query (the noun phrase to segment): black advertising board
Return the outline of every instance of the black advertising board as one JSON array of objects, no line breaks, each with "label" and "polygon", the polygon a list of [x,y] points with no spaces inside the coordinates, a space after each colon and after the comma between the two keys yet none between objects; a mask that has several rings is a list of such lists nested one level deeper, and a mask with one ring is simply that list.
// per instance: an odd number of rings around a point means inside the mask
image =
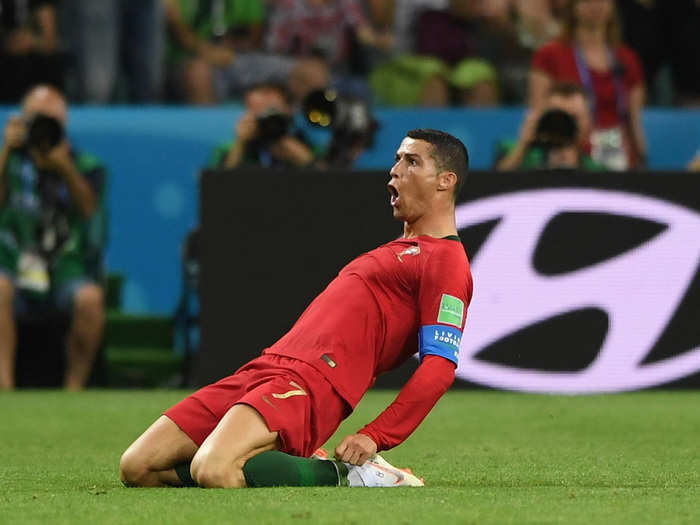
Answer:
[{"label": "black advertising board", "polygon": [[[700,177],[678,173],[577,174],[567,173],[471,173],[456,210],[458,228],[472,265],[475,290],[460,351],[457,384],[538,392],[587,393],[632,390],[666,385],[700,387]],[[277,173],[266,170],[242,170],[226,173],[204,172],[201,187],[201,347],[195,372],[196,384],[205,384],[230,373],[282,336],[306,306],[352,258],[400,235],[403,228],[392,219],[386,188],[387,173],[332,172]],[[413,360],[400,369],[379,379],[377,386],[400,387],[417,364]]]}]

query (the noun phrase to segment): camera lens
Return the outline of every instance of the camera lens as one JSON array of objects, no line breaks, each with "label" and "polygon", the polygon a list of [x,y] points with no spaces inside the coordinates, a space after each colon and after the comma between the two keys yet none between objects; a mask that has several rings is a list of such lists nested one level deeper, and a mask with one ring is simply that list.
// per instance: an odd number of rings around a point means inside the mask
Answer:
[{"label": "camera lens", "polygon": [[577,124],[573,116],[563,110],[557,109],[552,109],[545,112],[540,118],[537,124],[535,133],[536,141],[542,143],[546,143],[552,147],[563,146],[575,143],[577,138],[578,130]]},{"label": "camera lens", "polygon": [[289,128],[291,124],[291,119],[288,115],[275,111],[273,112],[268,112],[258,116],[257,120],[258,138],[263,142],[273,142],[279,139],[288,133]]},{"label": "camera lens", "polygon": [[27,138],[26,142],[28,147],[36,149],[42,152],[46,152],[52,149],[59,144],[63,137],[63,128],[60,122],[52,117],[41,114],[36,114],[27,122]]}]

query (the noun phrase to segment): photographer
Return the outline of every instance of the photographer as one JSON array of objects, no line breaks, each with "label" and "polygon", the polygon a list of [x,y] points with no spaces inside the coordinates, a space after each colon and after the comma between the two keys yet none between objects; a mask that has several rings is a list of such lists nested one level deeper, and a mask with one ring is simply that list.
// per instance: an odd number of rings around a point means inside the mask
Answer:
[{"label": "photographer", "polygon": [[329,86],[325,88],[313,90],[306,95],[302,102],[302,111],[310,124],[321,128],[325,128],[331,131],[331,137],[325,152],[316,163],[316,167],[320,169],[352,169],[356,161],[365,151],[373,146],[376,132],[380,124],[372,114],[366,101],[357,97],[342,95]]},{"label": "photographer", "polygon": [[97,160],[72,149],[64,132],[67,116],[67,104],[63,95],[52,87],[38,86],[30,90],[23,101],[21,115],[10,118],[6,124],[0,154],[0,389],[13,389],[16,336],[15,318],[39,316],[48,309],[70,316],[70,326],[66,341],[67,367],[64,382],[66,388],[74,390],[83,388],[89,376],[94,357],[101,341],[104,321],[103,292],[98,283],[105,230],[105,217],[102,196],[106,172]]},{"label": "photographer", "polygon": [[311,146],[301,133],[294,128],[292,106],[289,93],[284,86],[275,84],[262,84],[249,89],[244,95],[245,112],[238,121],[235,128],[236,136],[234,142],[221,145],[214,151],[210,164],[214,166],[229,169],[240,166],[287,167],[302,167],[311,165],[316,160]]},{"label": "photographer", "polygon": [[560,109],[550,109],[541,116],[536,125],[533,141],[529,144],[527,156],[528,163],[520,167],[528,169],[546,169],[575,170],[579,169],[600,171],[605,169],[602,165],[598,165],[582,151],[578,142],[578,131],[576,122],[570,114]]},{"label": "photographer", "polygon": [[604,166],[593,161],[589,155],[590,147],[589,139],[591,124],[586,97],[581,87],[573,84],[564,83],[554,85],[549,92],[543,110],[533,110],[528,113],[521,127],[518,141],[500,141],[497,147],[497,157],[496,170],[507,171],[519,169],[536,169],[561,167],[559,160],[549,163],[550,154],[561,153],[564,159],[570,159],[565,164],[572,164],[571,159],[576,159],[574,165],[585,170],[596,171],[605,170]]}]

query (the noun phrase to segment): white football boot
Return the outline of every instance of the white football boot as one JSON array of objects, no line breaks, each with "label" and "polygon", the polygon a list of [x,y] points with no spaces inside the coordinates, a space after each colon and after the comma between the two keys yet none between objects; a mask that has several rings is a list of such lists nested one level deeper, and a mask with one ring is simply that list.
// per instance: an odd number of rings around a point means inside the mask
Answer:
[{"label": "white football boot", "polygon": [[[388,462],[379,454],[375,454],[362,466],[353,465],[348,463],[344,463],[348,470],[348,474],[347,478],[349,486],[354,487],[388,487],[411,486],[421,487],[425,485],[423,478],[417,478],[412,472],[410,468],[399,468],[395,467]],[[313,459],[326,460],[330,460],[329,452],[323,448],[318,448],[311,457]]]},{"label": "white football boot", "polygon": [[404,486],[421,487],[425,485],[424,481],[413,475],[410,469],[401,469],[393,466],[385,460],[379,454],[375,454],[361,466],[344,463],[348,469],[348,482],[351,487],[400,487]]}]

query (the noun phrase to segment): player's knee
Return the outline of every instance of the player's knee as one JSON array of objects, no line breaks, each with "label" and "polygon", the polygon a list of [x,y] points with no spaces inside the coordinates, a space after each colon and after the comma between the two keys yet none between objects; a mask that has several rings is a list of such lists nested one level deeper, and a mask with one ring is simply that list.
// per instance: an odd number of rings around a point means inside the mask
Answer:
[{"label": "player's knee", "polygon": [[134,487],[147,485],[147,481],[150,476],[150,472],[145,462],[138,457],[131,449],[129,449],[123,453],[120,460],[120,480],[127,486]]},{"label": "player's knee", "polygon": [[196,454],[191,464],[191,473],[193,478],[198,485],[203,488],[241,488],[246,486],[242,470],[243,464],[233,463],[225,463],[217,460],[208,455],[202,454]]}]

